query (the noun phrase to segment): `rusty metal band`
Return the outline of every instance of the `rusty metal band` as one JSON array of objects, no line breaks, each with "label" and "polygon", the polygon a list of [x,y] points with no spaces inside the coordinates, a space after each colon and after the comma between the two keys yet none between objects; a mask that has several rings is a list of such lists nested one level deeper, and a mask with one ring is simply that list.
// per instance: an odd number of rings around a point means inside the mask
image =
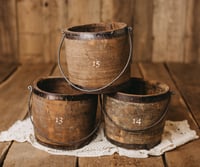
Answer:
[{"label": "rusty metal band", "polygon": [[[172,92],[171,92],[168,86],[169,85],[167,85],[163,83],[158,83],[160,84],[166,87],[166,90],[162,92],[153,94],[140,94],[135,93],[131,94],[130,91],[125,91],[127,88],[134,89],[139,89],[140,91],[141,87],[140,89],[141,84],[145,85],[147,83],[145,82],[149,82],[152,83],[150,81],[145,81],[144,79],[140,78],[133,77],[135,78],[131,78],[126,84],[127,86],[128,87],[123,89],[124,91],[119,91],[115,93],[106,94],[108,95],[106,96],[113,98],[117,100],[126,102],[141,103],[149,103],[161,101],[168,98],[174,93]],[[157,83],[159,82],[155,82]]]},{"label": "rusty metal band", "polygon": [[43,98],[50,100],[56,100],[67,101],[65,100],[70,101],[74,101],[85,100],[97,98],[94,94],[90,94],[89,96],[89,94],[77,95],[73,96],[69,95],[57,95],[49,93],[44,93],[39,91],[35,89],[33,89],[33,92],[37,95]]},{"label": "rusty metal band", "polygon": [[133,96],[135,95],[131,96],[132,95],[128,96],[127,97],[127,93],[126,95],[118,93],[107,95],[109,97],[113,98],[117,100],[126,102],[141,103],[150,103],[157,102],[161,101],[170,97],[172,93],[169,91],[165,92],[167,93],[153,95],[149,96]]},{"label": "rusty metal band", "polygon": [[63,34],[65,34],[65,38],[70,39],[79,40],[83,40],[100,39],[108,39],[120,37],[125,35],[128,34],[129,28],[129,26],[128,28],[127,26],[122,29],[115,30],[111,31],[101,32],[95,32],[97,33],[93,32],[94,33],[88,32],[76,32],[68,30],[68,29],[63,31]]},{"label": "rusty metal band", "polygon": [[[97,99],[98,96],[94,94],[86,94],[79,92],[79,94],[71,95],[56,93],[52,93],[47,91],[41,90],[43,89],[38,88],[37,83],[39,81],[43,81],[44,79],[42,78],[40,79],[39,79],[33,83],[33,87],[32,90],[34,94],[43,98],[50,100],[61,100],[66,101],[64,100],[71,101],[87,100],[90,99]],[[58,79],[65,79],[63,78],[55,78]],[[49,77],[48,79],[54,79]],[[69,84],[68,86],[70,86]]]},{"label": "rusty metal band", "polygon": [[[159,144],[161,142],[159,141],[152,145],[153,144],[134,144],[122,143],[118,141],[116,141],[107,136],[107,134],[105,134],[106,138],[112,143],[115,145],[125,148],[130,149],[148,149],[148,150],[153,147]],[[160,133],[162,133],[161,131]]]}]

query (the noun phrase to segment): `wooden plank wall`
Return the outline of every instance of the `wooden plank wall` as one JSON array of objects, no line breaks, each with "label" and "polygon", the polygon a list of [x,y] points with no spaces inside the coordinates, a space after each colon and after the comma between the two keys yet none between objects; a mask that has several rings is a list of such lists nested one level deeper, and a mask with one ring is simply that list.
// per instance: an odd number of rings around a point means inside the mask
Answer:
[{"label": "wooden plank wall", "polygon": [[196,63],[200,61],[200,0],[170,0],[166,1],[162,0],[33,0],[0,0],[0,61],[17,61],[22,64],[27,63],[41,63],[56,62],[56,55],[61,35],[61,30],[69,26],[89,23],[100,22],[121,21],[126,23],[134,28],[134,61],[172,62]]},{"label": "wooden plank wall", "polygon": [[13,62],[17,62],[18,52],[17,30],[17,24],[16,20],[17,16],[16,8],[16,4],[15,0],[10,0],[6,1],[0,0],[0,62],[7,62],[11,63]]}]

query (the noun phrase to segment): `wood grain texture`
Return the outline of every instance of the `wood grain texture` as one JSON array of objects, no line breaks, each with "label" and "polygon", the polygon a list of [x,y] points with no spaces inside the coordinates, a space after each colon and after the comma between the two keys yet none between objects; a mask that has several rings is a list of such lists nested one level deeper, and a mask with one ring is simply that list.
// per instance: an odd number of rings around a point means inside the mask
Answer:
[{"label": "wood grain texture", "polygon": [[136,0],[101,0],[101,21],[106,22],[110,22],[114,21],[123,22],[130,26],[134,25],[133,24],[133,11],[134,1]]},{"label": "wood grain texture", "polygon": [[156,80],[167,84],[174,93],[174,94],[171,99],[171,102],[169,108],[168,115],[168,119],[173,121],[177,121],[188,120],[190,125],[193,129],[197,129],[196,123],[193,119],[191,114],[188,111],[187,105],[185,104],[183,99],[179,91],[176,87],[176,86],[173,82],[169,74],[163,64],[159,63],[155,64],[151,63],[139,63],[140,68],[143,74],[145,79],[147,79]]},{"label": "wood grain texture", "polygon": [[39,63],[43,62],[45,63],[52,62],[56,62],[57,50],[61,34],[61,29],[65,27],[65,19],[67,14],[66,10],[67,2],[63,0],[60,1],[56,0],[49,1],[44,0],[40,1],[36,0],[37,1],[30,1],[22,0],[17,2],[17,11],[19,31],[19,48],[20,62],[25,63]]},{"label": "wood grain texture", "polygon": [[4,81],[16,70],[18,65],[14,63],[4,63],[0,62],[0,84]]},{"label": "wood grain texture", "polygon": [[167,65],[169,70],[179,89],[184,98],[184,99],[191,111],[200,129],[200,116],[199,112],[200,106],[200,86],[199,88],[200,83],[200,79],[199,75],[200,69],[200,65],[196,64],[185,64],[175,63],[171,63]]},{"label": "wood grain texture", "polygon": [[186,10],[185,8],[186,4],[186,0],[175,0],[177,1],[171,0],[166,1],[160,0],[154,0],[153,25],[153,35],[154,39],[153,44],[153,49],[152,60],[156,62],[162,61],[166,61],[183,62],[184,45],[183,41],[184,37],[185,17]]},{"label": "wood grain texture", "polygon": [[56,62],[57,60],[57,52],[61,36],[62,35],[61,32],[65,27],[67,23],[66,24],[67,10],[67,1],[63,0],[43,0],[43,6],[42,10],[43,16],[43,37],[44,41],[43,50],[44,62]]},{"label": "wood grain texture", "polygon": [[[114,21],[119,22],[123,22],[127,24],[128,26],[133,27],[133,35],[135,32],[133,22],[134,10],[134,6],[135,0],[101,0],[100,19],[101,22],[112,22]],[[135,39],[135,37],[133,37],[133,42]],[[133,43],[132,41],[132,46],[134,47]],[[136,59],[134,57],[134,59],[132,61]],[[128,41],[127,44],[128,46]]]},{"label": "wood grain texture", "polygon": [[[160,167],[164,167],[162,157],[153,157],[144,159],[130,158],[122,156],[117,155],[119,154],[115,154],[111,156],[104,156],[92,158],[92,157],[85,158],[87,157],[79,158],[78,165],[80,167],[103,167],[101,166],[110,167],[116,167],[114,166],[121,167],[135,167],[139,166]],[[137,64],[135,63],[133,63],[131,67],[131,71],[132,77],[142,77],[140,71]]]},{"label": "wood grain texture", "polygon": [[44,61],[44,56],[42,55],[43,51],[43,45],[44,41],[43,36],[43,26],[42,7],[42,3],[37,3],[40,1],[28,1],[22,0],[17,2],[17,8],[18,14],[17,12],[18,17],[19,35],[19,48],[20,62],[40,62]]},{"label": "wood grain texture", "polygon": [[187,145],[182,146],[179,148],[166,154],[166,159],[168,166],[169,167],[199,167],[200,161],[199,157],[200,153],[200,139],[196,140],[186,144]]},{"label": "wood grain texture", "polygon": [[[193,38],[195,48],[195,52],[193,56],[194,57],[196,57],[194,62],[196,62],[200,63],[200,41],[199,43],[200,39],[200,30],[199,32],[200,26],[200,16],[199,18],[200,12],[200,1],[196,0],[194,5],[195,7],[193,11],[194,13],[194,26],[193,24],[194,30],[193,29],[194,33],[194,40]],[[189,62],[193,62],[191,61],[186,61]]]},{"label": "wood grain texture", "polygon": [[67,26],[73,26],[83,24],[93,23],[97,23],[100,22],[100,0],[88,0],[84,1],[76,0],[68,0],[68,7],[67,22]]},{"label": "wood grain texture", "polygon": [[[41,165],[46,166],[68,166],[76,166],[76,165],[84,167],[85,166],[128,166],[164,166],[163,162],[162,157],[153,157],[145,159],[138,159],[132,158],[122,157],[116,154],[111,156],[107,156],[91,158],[79,158],[77,163],[77,158],[73,157],[65,156],[54,156],[33,148],[30,144],[26,143],[20,143],[14,142],[9,151],[4,163],[4,166],[37,166]],[[141,77],[141,72],[145,79],[153,79],[161,81],[167,83],[176,94],[172,98],[172,102],[169,110],[168,119],[173,120],[180,120],[187,119],[193,130],[194,129],[199,129],[195,124],[191,117],[187,108],[179,92],[180,90],[182,93],[182,90],[178,83],[183,81],[182,85],[188,85],[193,87],[199,84],[199,78],[195,77],[199,70],[198,66],[191,65],[191,66],[186,65],[168,64],[168,68],[170,72],[171,76],[168,73],[168,72],[163,64],[139,63],[139,69],[137,64],[133,64],[131,69],[132,76],[136,76]],[[21,105],[22,101],[26,100],[27,97],[24,97],[24,93],[21,93],[22,87],[24,87],[22,83],[27,81],[23,79],[25,78],[31,82],[34,77],[45,74],[40,72],[45,68],[43,64],[38,67],[27,65],[22,71],[21,67],[7,80],[2,84],[0,86],[0,91],[5,92],[9,95],[16,87],[21,90],[19,90],[18,96],[14,95],[14,99],[11,97],[5,96],[6,93],[0,94],[1,100],[4,96],[8,99],[15,100],[15,107],[10,106],[6,108],[13,111],[18,109],[17,107],[15,110],[16,105]],[[200,162],[199,161],[199,154],[200,140],[196,140],[180,147],[172,151],[165,153],[166,164],[170,167],[178,166],[182,167],[187,166],[198,166]],[[10,145],[10,142],[0,144],[1,157],[0,158],[0,163],[2,162]],[[59,75],[59,71],[57,67],[54,71],[53,75]],[[23,118],[24,114],[21,115],[17,112],[18,118]],[[52,71],[52,66],[48,67],[47,71]],[[10,122],[11,116],[16,115],[12,113],[13,114],[7,117]],[[173,79],[176,84],[176,86],[170,77],[174,75]],[[26,108],[26,104],[22,104],[24,109]],[[188,73],[183,71],[189,68]],[[3,115],[6,113],[6,116],[8,111],[0,114]],[[14,80],[15,82],[15,86],[12,86]],[[1,111],[2,111],[3,104],[1,105]],[[6,120],[1,117],[0,119]],[[38,74],[33,74],[36,72]],[[11,92],[9,89],[13,90]],[[192,69],[196,69],[193,71]],[[25,73],[26,75],[22,74]],[[20,77],[18,76],[23,75]]]},{"label": "wood grain texture", "polygon": [[[161,64],[153,64],[141,63],[140,66],[142,72],[144,76],[144,78],[148,79],[152,79],[159,80],[168,84],[175,93],[175,94],[176,95],[172,96],[172,100],[169,109],[167,118],[170,120],[177,121],[186,120],[188,121],[191,128],[196,130],[198,134],[199,133],[199,129],[192,118],[191,113],[190,115],[188,109],[181,96],[178,90],[171,79],[167,71],[163,65]],[[199,162],[199,157],[198,155],[200,143],[198,139],[197,141],[186,144],[180,147],[173,151],[165,153],[165,158],[167,166],[172,167],[180,167],[185,166],[183,167],[190,166],[198,166]]]},{"label": "wood grain texture", "polygon": [[[1,116],[0,127],[0,131],[8,129],[15,121],[19,119],[23,119],[26,114],[27,110],[26,110],[28,94],[27,86],[30,85],[33,80],[37,77],[44,75],[48,75],[51,70],[52,66],[52,65],[46,65],[41,64],[41,65],[34,66],[26,65],[19,67],[12,77],[11,77],[5,82],[1,85],[0,86],[0,93],[1,91],[0,98],[0,112]],[[15,99],[20,99],[20,101],[19,101]]]},{"label": "wood grain texture", "polygon": [[[15,121],[24,119],[24,118],[27,113],[27,105],[28,93],[27,86],[30,85],[33,80],[41,75],[48,75],[52,68],[52,65],[46,65],[42,64],[40,65],[34,66],[26,65],[18,67],[17,71],[7,80],[0,85],[0,115],[1,113],[0,122],[0,131],[3,131],[8,129]],[[10,142],[6,142],[8,143],[0,143],[0,155],[1,155],[0,159],[2,159],[5,154],[7,149]]]},{"label": "wood grain texture", "polygon": [[17,62],[18,60],[18,43],[17,24],[16,17],[17,19],[16,10],[16,2],[15,0],[11,0],[3,1],[5,0],[0,0],[0,42],[0,62]]},{"label": "wood grain texture", "polygon": [[[44,78],[41,80],[37,80],[37,83],[33,85],[32,106],[32,114],[34,125],[34,130],[36,139],[42,143],[46,144],[47,146],[62,149],[77,149],[82,147],[92,140],[93,135],[91,135],[91,131],[95,128],[95,123],[98,95],[86,95],[81,92],[76,91],[69,86],[66,82],[64,78]],[[51,99],[48,98],[49,93],[51,93]],[[38,85],[39,89],[35,86]],[[37,90],[40,93],[36,93]],[[43,93],[44,90],[47,93]],[[65,98],[62,96],[65,95]]]},{"label": "wood grain texture", "polygon": [[133,44],[134,42],[133,49],[133,61],[151,61],[152,57],[152,53],[153,39],[152,33],[153,15],[153,1],[151,0],[135,0],[133,18]]},{"label": "wood grain texture", "polygon": [[[11,148],[8,153],[4,162],[4,166],[40,166],[38,165],[47,166],[67,166],[71,167],[75,166],[76,162],[76,158],[75,157],[65,156],[59,156],[51,155],[49,154],[34,148],[28,143],[20,143],[14,142]],[[14,112],[20,111],[25,114],[20,114],[20,112],[14,116],[11,117],[16,120],[19,119],[23,119],[26,113],[27,109],[27,104],[26,106],[28,96],[27,85],[31,84],[34,79],[43,76],[43,77],[48,75],[51,74],[52,68],[53,70],[53,65],[49,65],[39,64],[41,65],[37,65],[29,66],[29,65],[21,67],[12,78],[12,80],[6,83],[4,87],[6,86],[13,85],[13,79],[15,82],[15,87],[14,85],[13,87],[13,91],[17,87],[21,88],[22,89],[18,89],[18,93],[16,93],[15,97],[11,98],[11,100],[9,104],[14,101],[16,102],[13,103],[18,105],[20,107],[16,107],[16,105],[12,107],[6,107],[11,111],[16,111]],[[0,146],[2,157],[1,155],[2,160],[3,158],[8,147],[8,146],[1,142]],[[10,92],[7,92],[2,95],[8,95],[4,98],[8,98]],[[11,119],[8,120],[10,121],[5,121],[6,124],[11,124]],[[20,98],[20,105],[19,105],[19,101],[15,100]],[[7,114],[8,119],[12,115]],[[5,128],[9,126],[3,125],[0,127],[4,126]],[[25,81],[21,78],[26,78],[26,81]],[[17,81],[14,80],[18,77]],[[15,114],[11,113],[9,113],[13,115]],[[1,119],[3,119],[2,116]]]},{"label": "wood grain texture", "polygon": [[[90,24],[86,26],[80,27],[79,30],[82,31],[86,28],[91,31],[91,34],[101,28],[106,33],[99,34],[98,38],[94,37],[93,39],[87,40],[82,38],[74,40],[75,39],[65,38],[65,54],[67,67],[67,72],[65,72],[71,82],[77,85],[87,89],[97,89],[102,87],[113,81],[121,72],[129,61],[129,48],[127,44],[128,42],[128,36],[126,32],[126,28],[127,28],[126,24],[121,24],[115,22],[111,24],[110,23],[106,24],[95,24],[95,26]],[[127,69],[119,79],[111,85],[114,87],[124,83],[129,80],[130,75],[130,71],[128,67]],[[117,37],[113,37],[112,33],[110,37],[105,39],[104,36],[107,32],[113,31],[117,33],[121,30],[125,31]],[[82,33],[74,32],[78,35]],[[72,35],[73,33],[68,32]],[[107,89],[104,90],[107,92]]]},{"label": "wood grain texture", "polygon": [[8,152],[10,145],[11,147],[11,142],[3,142],[5,143],[0,143],[0,166],[3,166],[3,163],[5,158],[7,154],[7,150]]},{"label": "wood grain texture", "polygon": [[191,0],[189,1],[185,1],[187,2],[186,7],[186,15],[185,34],[185,39],[184,43],[185,45],[184,62],[196,63],[198,62],[199,64],[200,60],[200,43],[199,45],[200,37],[200,31],[199,33],[200,25],[200,21],[199,17],[200,13],[200,2],[197,0]]},{"label": "wood grain texture", "polygon": [[79,167],[103,167],[101,166],[108,167],[141,167],[145,166],[152,167],[164,167],[162,160],[162,158],[158,157],[154,157],[142,159],[138,158],[130,158],[122,156],[117,155],[119,154],[115,154],[111,156],[105,156],[93,158],[79,158],[79,163],[78,161]]},{"label": "wood grain texture", "polygon": [[[104,116],[104,131],[105,135],[110,142],[119,146],[130,149],[148,149],[152,148],[160,142],[164,127],[164,120],[156,123],[156,125],[152,126],[156,121],[159,120],[166,107],[167,103],[166,102],[166,98],[158,102],[154,102],[144,103],[143,99],[138,100],[137,102],[133,100],[129,101],[121,101],[122,98],[127,100],[131,97],[132,98],[137,97],[133,95],[130,96],[122,94],[118,94],[118,97],[104,96],[105,113]],[[134,87],[136,84],[139,88],[142,85],[135,82],[135,79],[131,86]],[[135,130],[137,133],[132,133],[127,130]],[[144,129],[151,126],[148,130],[145,130]],[[143,130],[145,131],[139,132],[138,130]]]},{"label": "wood grain texture", "polygon": [[131,77],[143,78],[142,74],[138,66],[138,63],[132,63],[131,66]]},{"label": "wood grain texture", "polygon": [[29,143],[20,143],[14,142],[14,143],[9,151],[9,152],[4,162],[4,167],[20,167],[24,166],[29,167],[34,167],[38,166],[47,167],[51,166],[52,167],[75,167],[76,165],[76,159],[75,157],[56,155],[52,155],[50,154],[35,148]]},{"label": "wood grain texture", "polygon": [[175,62],[184,62],[188,63],[193,62],[200,62],[200,31],[200,21],[199,17],[200,11],[200,2],[197,0],[176,0],[178,1],[171,0],[167,1],[159,0],[88,0],[81,1],[77,0],[37,0],[33,1],[21,0],[16,1],[12,0],[5,1],[1,0],[0,15],[0,33],[1,37],[0,42],[0,61],[7,61],[25,63],[52,62],[56,62],[56,54],[61,34],[60,31],[67,27],[83,24],[91,23],[119,21],[127,23],[130,26],[134,28],[133,34],[134,44],[134,51],[135,57],[132,61]]}]

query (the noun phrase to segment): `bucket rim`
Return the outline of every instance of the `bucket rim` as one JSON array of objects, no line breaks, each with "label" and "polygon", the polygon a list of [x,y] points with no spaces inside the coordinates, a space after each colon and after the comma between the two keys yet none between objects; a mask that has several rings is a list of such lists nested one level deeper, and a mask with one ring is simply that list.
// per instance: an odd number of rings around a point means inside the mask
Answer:
[{"label": "bucket rim", "polygon": [[131,83],[135,81],[136,82],[141,82],[146,83],[151,85],[155,85],[161,88],[162,88],[163,91],[155,93],[149,94],[140,94],[128,93],[124,92],[124,89],[121,90],[115,93],[110,94],[106,94],[110,97],[114,98],[118,100],[129,102],[142,103],[148,103],[160,101],[166,99],[170,97],[168,96],[171,96],[172,92],[171,94],[170,87],[168,85],[162,82],[155,80],[147,80],[140,78],[130,78],[129,82]]},{"label": "bucket rim", "polygon": [[[114,38],[119,37],[125,34],[128,34],[128,27],[126,23],[122,22],[112,22],[108,23],[104,22],[99,22],[101,23],[94,23],[78,25],[69,27],[65,29],[64,29],[63,33],[64,33],[66,38],[69,39],[77,39],[81,40],[92,39],[97,39]],[[77,29],[91,28],[97,27],[99,27],[97,26],[106,28],[107,27],[111,27],[111,28],[107,30],[95,31],[77,31]],[[115,26],[117,25],[118,27]]]},{"label": "bucket rim", "polygon": [[[82,92],[78,91],[74,89],[69,85],[66,83],[64,78],[63,77],[59,77],[49,76],[47,77],[41,77],[35,80],[34,79],[33,86],[33,93],[34,93],[39,96],[50,100],[62,100],[75,101],[87,99],[91,98],[97,95],[91,94],[85,94]],[[63,93],[51,92],[43,89],[38,86],[39,82],[47,81],[49,80],[63,80],[63,84],[64,82],[74,93],[72,94],[68,93],[70,94]]]}]

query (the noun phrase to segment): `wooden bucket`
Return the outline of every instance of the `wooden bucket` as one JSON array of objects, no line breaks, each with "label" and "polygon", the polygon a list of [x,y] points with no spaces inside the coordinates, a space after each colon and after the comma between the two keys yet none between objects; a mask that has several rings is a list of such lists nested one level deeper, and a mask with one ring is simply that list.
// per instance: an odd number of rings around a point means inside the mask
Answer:
[{"label": "wooden bucket", "polygon": [[[64,30],[64,34],[59,48],[58,59],[58,63],[61,72],[69,84],[80,91],[97,93],[114,92],[122,85],[130,79],[130,65],[132,53],[132,49],[131,32],[133,30],[124,23],[115,22],[108,24],[104,23],[83,25],[68,28]],[[66,71],[60,64],[60,50],[62,46],[63,41],[65,42]]]},{"label": "wooden bucket", "polygon": [[66,82],[64,78],[51,77],[47,77],[36,80],[33,85],[30,97],[29,104],[29,109],[31,117],[32,122],[34,126],[35,137],[41,144],[46,145],[52,147],[63,149],[76,149],[81,147],[88,143],[89,143],[98,127],[98,126],[95,127],[96,112],[97,106],[97,95],[85,94],[79,92],[71,88]]},{"label": "wooden bucket", "polygon": [[105,134],[108,140],[117,145],[121,147],[132,149],[149,149],[161,142],[161,138],[163,131],[165,122],[165,118],[170,100],[171,94],[169,87],[165,84],[154,81],[146,81],[142,79],[136,78],[132,78],[129,82],[129,87],[128,87],[122,91],[113,94],[109,94],[105,95],[103,101],[105,124]]}]

